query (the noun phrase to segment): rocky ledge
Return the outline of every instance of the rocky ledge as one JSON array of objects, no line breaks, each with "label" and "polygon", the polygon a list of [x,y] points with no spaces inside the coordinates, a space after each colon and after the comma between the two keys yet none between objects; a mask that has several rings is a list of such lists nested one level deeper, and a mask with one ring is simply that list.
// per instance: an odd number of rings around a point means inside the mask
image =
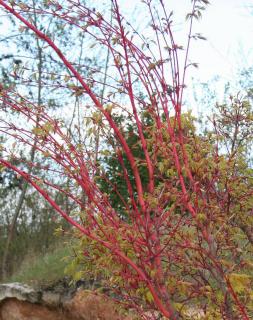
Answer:
[{"label": "rocky ledge", "polygon": [[114,303],[104,296],[82,288],[74,288],[67,285],[63,282],[60,282],[49,287],[43,288],[33,288],[24,284],[17,283],[1,284],[0,287],[0,320],[92,320],[96,319],[105,320],[127,320],[127,318],[122,315],[120,315]]}]

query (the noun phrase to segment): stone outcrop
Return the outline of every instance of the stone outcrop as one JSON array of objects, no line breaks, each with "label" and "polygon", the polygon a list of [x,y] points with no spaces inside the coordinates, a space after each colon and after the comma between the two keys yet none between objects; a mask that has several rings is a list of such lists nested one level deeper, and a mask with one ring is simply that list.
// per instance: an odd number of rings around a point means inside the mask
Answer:
[{"label": "stone outcrop", "polygon": [[122,320],[127,318],[119,314],[114,303],[103,296],[91,291],[80,289],[74,289],[61,283],[53,286],[41,289],[35,289],[26,285],[15,283],[5,284],[0,285],[0,320],[96,320]]},{"label": "stone outcrop", "polygon": [[41,293],[26,285],[18,283],[10,283],[6,284],[1,284],[0,287],[0,302],[8,298],[15,298],[21,301],[28,301],[34,303],[38,302],[41,298]]},{"label": "stone outcrop", "polygon": [[[74,288],[68,285],[68,281],[64,279],[48,287],[36,289],[19,283],[4,284],[0,285],[0,320],[129,320],[138,319],[130,316],[124,316],[120,314],[115,304],[109,298],[90,290],[84,290],[91,285],[83,282],[79,288]],[[206,319],[205,315],[203,310],[198,309],[191,307],[185,313],[188,319]]]}]

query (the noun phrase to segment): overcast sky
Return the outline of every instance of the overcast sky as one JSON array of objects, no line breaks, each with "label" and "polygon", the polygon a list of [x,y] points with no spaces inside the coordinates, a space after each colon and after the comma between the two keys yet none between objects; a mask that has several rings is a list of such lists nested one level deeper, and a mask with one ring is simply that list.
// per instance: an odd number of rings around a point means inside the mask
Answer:
[{"label": "overcast sky", "polygon": [[[216,76],[220,77],[219,82],[211,85],[216,85],[215,89],[217,92],[216,96],[223,99],[224,95],[224,83],[231,82],[235,95],[240,89],[236,84],[238,73],[244,68],[253,67],[253,0],[209,0],[210,4],[205,11],[201,20],[194,23],[194,32],[203,34],[208,39],[205,41],[200,41],[192,42],[190,53],[191,62],[199,63],[199,68],[188,70],[187,84],[188,86],[187,100],[190,101],[190,105],[194,106],[192,83],[208,82]],[[178,44],[184,45],[187,39],[185,26],[187,25],[185,21],[186,13],[190,12],[192,6],[190,0],[167,0],[163,2],[168,6],[168,10],[174,10],[174,27],[176,37]],[[135,24],[139,25],[140,30],[145,29],[145,18],[141,19],[143,12],[137,9],[141,0],[118,0],[122,9],[127,17],[133,18],[136,17]],[[198,112],[196,105],[192,108]]]},{"label": "overcast sky", "polygon": [[[207,39],[207,41],[199,41],[192,44],[190,55],[192,62],[199,62],[199,70],[192,70],[190,74],[201,81],[206,81],[210,79],[215,75],[221,76],[229,81],[234,78],[239,69],[253,66],[253,0],[209,0],[210,4],[204,14],[202,20],[194,23],[194,31],[202,33]],[[168,6],[168,10],[174,10],[174,18],[175,28],[178,32],[176,34],[179,44],[184,44],[186,40],[184,26],[186,26],[185,19],[185,14],[191,10],[191,0],[165,0],[164,3]],[[140,5],[140,0],[118,0],[119,4],[127,19],[134,20],[134,24],[139,25],[139,29],[145,30],[146,21],[143,15],[144,4]],[[105,0],[100,4],[110,2],[110,0]],[[137,6],[140,10],[135,10]]]},{"label": "overcast sky", "polygon": [[[200,41],[192,44],[191,55],[194,61],[200,63],[200,68],[194,75],[204,81],[209,79],[213,76],[217,74],[221,75],[228,80],[234,76],[238,68],[253,66],[253,0],[209,0],[210,3],[200,22],[195,22],[194,31],[202,33],[208,40],[204,42]],[[178,32],[177,36],[180,42],[183,38],[185,22],[185,14],[190,11],[191,5],[191,0],[167,0],[163,2],[167,4],[169,10],[174,10],[174,16],[175,28]],[[140,19],[141,13],[136,14],[135,8],[140,0],[119,0],[121,7],[125,12],[127,17],[132,16],[138,16],[137,22],[140,26],[144,26],[145,20]]]},{"label": "overcast sky", "polygon": [[[217,75],[223,79],[223,82],[228,81],[232,82],[236,80],[237,73],[244,68],[248,68],[253,66],[253,0],[209,0],[210,4],[205,11],[201,20],[194,23],[194,32],[199,32],[207,38],[207,41],[197,41],[192,43],[190,54],[191,62],[198,62],[200,67],[196,70],[192,69],[188,71],[188,77],[187,82],[190,87],[192,77],[195,82],[206,82]],[[178,44],[183,45],[187,39],[184,27],[187,25],[185,21],[186,13],[191,10],[191,0],[164,0],[164,3],[168,6],[168,10],[174,10],[174,28],[176,31],[176,37]],[[143,12],[144,4],[140,5],[140,0],[118,0],[123,13],[128,19],[132,20],[133,24],[138,26],[138,29],[145,31],[147,23]],[[108,4],[111,0],[104,0],[101,4],[104,2]]]},{"label": "overcast sky", "polygon": [[240,68],[253,66],[253,1],[239,0],[213,0],[208,8],[201,21],[195,28],[200,30],[207,38],[207,41],[193,45],[192,50],[193,55],[200,62],[199,77],[206,80],[216,73],[229,80],[234,77],[236,73]]}]

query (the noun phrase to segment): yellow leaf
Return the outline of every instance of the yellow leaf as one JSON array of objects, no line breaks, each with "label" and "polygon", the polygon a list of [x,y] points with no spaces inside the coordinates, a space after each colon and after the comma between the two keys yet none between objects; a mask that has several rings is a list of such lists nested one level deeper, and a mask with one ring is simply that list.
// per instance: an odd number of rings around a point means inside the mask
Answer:
[{"label": "yellow leaf", "polygon": [[153,302],[153,297],[150,291],[147,291],[146,295],[146,299],[149,303]]},{"label": "yellow leaf", "polygon": [[250,286],[251,278],[249,275],[243,274],[232,273],[229,275],[229,279],[232,285],[235,292],[240,293],[244,291]]}]

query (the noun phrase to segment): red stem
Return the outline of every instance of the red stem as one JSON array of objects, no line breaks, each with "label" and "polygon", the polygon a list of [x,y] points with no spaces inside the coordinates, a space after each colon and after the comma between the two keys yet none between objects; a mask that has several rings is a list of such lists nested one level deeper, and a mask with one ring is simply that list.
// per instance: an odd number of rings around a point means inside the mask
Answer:
[{"label": "red stem", "polygon": [[75,77],[80,83],[84,89],[86,93],[90,96],[95,105],[102,113],[105,117],[118,138],[127,156],[134,174],[138,196],[138,199],[143,212],[145,212],[145,201],[144,201],[142,184],[138,169],[134,158],[130,149],[128,145],[116,124],[113,120],[110,115],[103,107],[99,100],[84,80],[80,74],[72,65],[66,58],[59,48],[55,44],[52,40],[28,21],[24,18],[16,11],[2,0],[0,0],[0,4],[9,12],[16,17],[21,21],[40,38],[48,43],[49,45],[56,53],[63,62],[66,67],[72,72]]}]

